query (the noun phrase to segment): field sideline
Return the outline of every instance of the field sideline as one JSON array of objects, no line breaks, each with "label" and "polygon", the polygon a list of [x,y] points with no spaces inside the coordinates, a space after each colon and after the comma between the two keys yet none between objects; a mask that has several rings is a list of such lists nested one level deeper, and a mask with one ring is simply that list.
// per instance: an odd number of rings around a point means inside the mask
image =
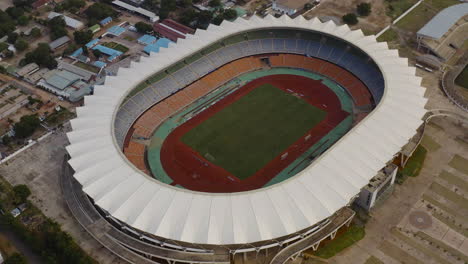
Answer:
[{"label": "field sideline", "polygon": [[206,120],[182,136],[182,141],[212,163],[223,168],[241,180],[248,178],[272,160],[324,119],[327,113],[296,96],[286,92],[270,84],[263,84]]}]

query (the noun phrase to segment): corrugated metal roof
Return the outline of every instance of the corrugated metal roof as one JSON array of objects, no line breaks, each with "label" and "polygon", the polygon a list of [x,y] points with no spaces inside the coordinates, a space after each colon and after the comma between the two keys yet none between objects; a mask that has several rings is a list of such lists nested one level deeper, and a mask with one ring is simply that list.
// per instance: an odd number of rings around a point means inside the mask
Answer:
[{"label": "corrugated metal roof", "polygon": [[[94,199],[95,203],[116,218],[139,230],[165,238],[199,244],[241,244],[274,239],[300,231],[328,217],[350,202],[360,191],[412,137],[422,122],[422,117],[426,113],[424,93],[425,89],[420,86],[421,78],[415,75],[415,67],[408,67],[408,60],[401,58],[384,43],[377,42],[375,36],[366,36],[359,30],[351,31],[347,25],[337,27],[333,22],[321,23],[318,19],[306,20],[301,16],[291,20],[287,15],[277,19],[271,16],[262,19],[255,16],[247,20],[239,19],[234,22],[225,21],[219,26],[210,25],[207,31],[202,30],[170,47],[148,57],[141,57],[139,62],[132,63],[130,68],[121,68],[117,77],[108,77],[103,86],[95,86],[95,95],[85,98],[85,105],[76,109],[78,118],[71,120],[73,131],[67,134],[71,144],[66,148],[71,157],[69,163],[75,171],[74,177],[82,184],[84,192]],[[250,30],[284,28],[318,31],[352,43],[370,56],[381,70],[385,81],[385,91],[379,104],[370,114],[306,169],[288,180],[271,186],[247,192],[220,194],[205,193],[185,190],[164,184],[138,170],[125,157],[116,142],[113,130],[116,110],[122,101],[135,86],[170,65],[228,36]],[[379,140],[374,145],[372,140]]]},{"label": "corrugated metal roof", "polygon": [[68,36],[64,36],[62,37],[57,39],[49,43],[49,47],[53,50],[54,50],[61,46],[70,41],[70,38]]},{"label": "corrugated metal roof", "polygon": [[451,6],[441,11],[426,24],[417,32],[417,35],[435,39],[440,39],[459,19],[468,14],[468,3],[464,3],[452,6]]},{"label": "corrugated metal roof", "polygon": [[59,13],[54,12],[50,12],[48,16],[48,18],[49,20],[54,18],[58,16],[62,16],[64,18],[66,25],[70,27],[75,29],[79,29],[83,27],[84,25],[82,22],[70,17],[64,15]]}]

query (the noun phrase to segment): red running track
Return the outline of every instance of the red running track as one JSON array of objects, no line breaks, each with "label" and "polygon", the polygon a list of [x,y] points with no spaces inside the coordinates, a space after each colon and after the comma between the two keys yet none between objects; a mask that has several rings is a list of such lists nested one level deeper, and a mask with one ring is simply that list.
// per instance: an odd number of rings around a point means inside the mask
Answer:
[{"label": "red running track", "polygon": [[[261,188],[303,153],[324,136],[349,115],[349,114],[341,109],[340,101],[334,92],[319,81],[296,75],[270,75],[253,80],[188,121],[173,130],[164,141],[161,150],[161,162],[165,171],[174,181],[171,185],[180,185],[190,190],[205,192],[224,193],[247,191]],[[302,99],[315,106],[328,112],[325,119],[310,130],[288,148],[249,178],[240,180],[221,167],[214,164],[207,160],[181,141],[181,137],[186,133],[215,114],[219,111],[248,93],[263,84],[271,84],[289,93],[303,94]],[[281,156],[288,151],[287,157],[282,160]],[[307,141],[305,138],[310,135]]]}]

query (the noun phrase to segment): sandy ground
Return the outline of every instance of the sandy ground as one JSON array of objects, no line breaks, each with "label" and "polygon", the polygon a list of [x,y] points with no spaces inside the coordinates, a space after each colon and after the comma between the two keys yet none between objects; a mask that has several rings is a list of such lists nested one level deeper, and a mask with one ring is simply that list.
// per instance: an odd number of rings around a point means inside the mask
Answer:
[{"label": "sandy ground", "polygon": [[[4,164],[0,165],[0,175],[12,184],[26,184],[32,190],[31,200],[44,214],[58,222],[64,230],[70,233],[80,246],[100,263],[113,264],[122,263],[120,259],[104,248],[93,238],[78,224],[69,211],[63,198],[59,182],[59,176],[61,172],[61,166],[65,152],[65,147],[68,143],[65,133],[61,131],[51,135],[43,141],[30,148]],[[66,130],[71,129],[67,125]]]},{"label": "sandy ground", "polygon": [[[305,17],[309,19],[316,16],[320,17],[325,16],[334,16],[341,19],[342,16],[348,13],[355,12],[357,4],[361,3],[361,0],[343,0],[339,1],[331,0],[324,0],[320,5],[306,13]],[[363,17],[359,18],[359,23],[351,28],[355,29],[359,28],[366,32],[372,33],[376,33],[389,24],[391,21],[391,19],[385,15],[386,8],[385,10],[384,0],[375,0],[371,1],[372,7],[372,11],[369,17]]]}]

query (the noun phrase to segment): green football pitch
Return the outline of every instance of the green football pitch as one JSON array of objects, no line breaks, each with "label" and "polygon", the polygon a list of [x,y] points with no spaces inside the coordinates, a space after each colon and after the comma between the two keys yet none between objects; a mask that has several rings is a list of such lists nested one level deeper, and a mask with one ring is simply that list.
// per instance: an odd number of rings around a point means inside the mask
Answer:
[{"label": "green football pitch", "polygon": [[311,105],[305,101],[270,84],[264,84],[253,90],[189,131],[182,138],[182,142],[189,146],[212,163],[221,167],[240,179],[246,179],[279,155],[296,141],[325,118],[326,112]]}]

